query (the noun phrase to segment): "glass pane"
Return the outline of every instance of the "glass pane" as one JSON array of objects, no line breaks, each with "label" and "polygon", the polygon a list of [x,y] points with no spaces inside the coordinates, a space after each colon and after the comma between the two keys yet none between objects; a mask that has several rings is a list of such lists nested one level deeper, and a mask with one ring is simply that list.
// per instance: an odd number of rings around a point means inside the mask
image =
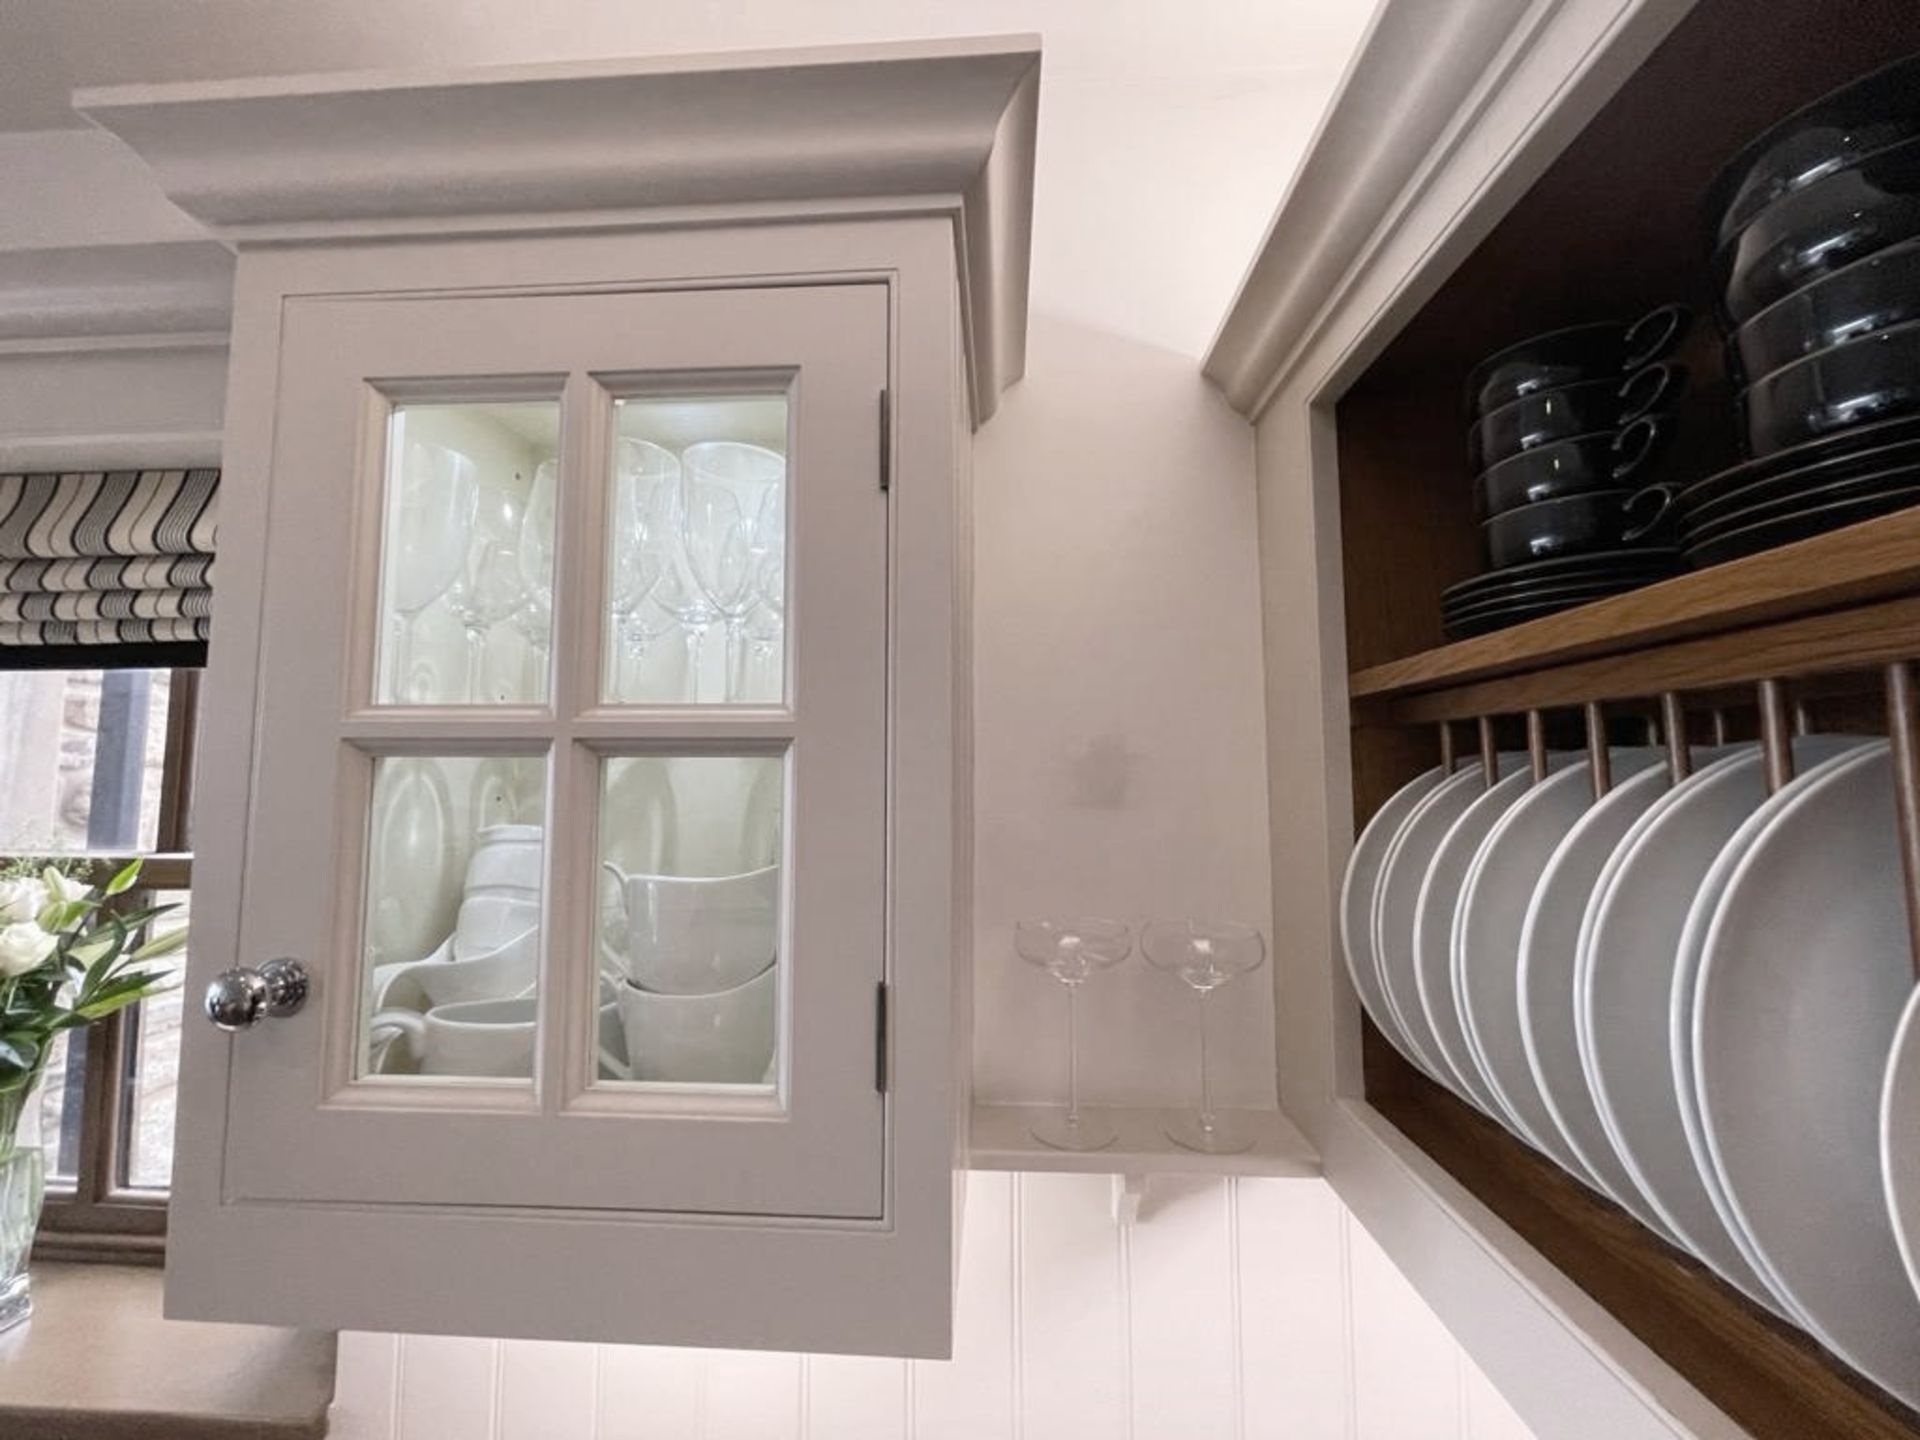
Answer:
[{"label": "glass pane", "polygon": [[38,855],[90,850],[129,852],[156,848],[171,672],[164,670],[0,671],[0,855]]},{"label": "glass pane", "polygon": [[608,759],[603,767],[599,838],[603,886],[600,947],[602,970],[600,1078],[605,1081],[757,1086],[772,1084],[776,1069],[784,761],[776,756],[648,757]]},{"label": "glass pane", "polygon": [[383,1076],[474,1076],[531,1078],[535,1051],[533,1008],[539,958],[544,869],[545,761],[535,757],[384,757],[375,762],[366,895],[365,988],[359,1074]]},{"label": "glass pane", "polygon": [[[176,952],[161,962],[174,974],[174,988],[145,1000],[126,1013],[128,1033],[125,1051],[127,1068],[122,1090],[124,1153],[121,1169],[127,1185],[139,1188],[166,1189],[171,1178],[181,1026],[184,1004],[179,982],[187,962],[187,950]],[[180,907],[157,922],[157,934],[189,923],[190,892],[184,891],[155,891],[148,896],[149,903]]]},{"label": "glass pane", "polygon": [[393,410],[388,439],[376,703],[424,704],[526,704],[546,701],[552,637],[553,548],[559,417],[557,401],[508,403],[408,404]]},{"label": "glass pane", "polygon": [[618,400],[609,507],[603,699],[611,703],[776,703],[784,697],[787,524],[787,401],[784,395],[643,398]]},{"label": "glass pane", "polygon": [[44,1075],[41,1092],[41,1133],[46,1172],[50,1179],[72,1182],[78,1177],[79,1168],[87,1030],[66,1031],[56,1037]]}]

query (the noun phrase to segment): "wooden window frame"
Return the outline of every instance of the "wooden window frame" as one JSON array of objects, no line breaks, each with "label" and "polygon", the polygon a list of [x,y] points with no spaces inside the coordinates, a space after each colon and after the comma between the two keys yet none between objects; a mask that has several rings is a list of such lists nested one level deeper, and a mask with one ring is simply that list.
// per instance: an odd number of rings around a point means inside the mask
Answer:
[{"label": "wooden window frame", "polygon": [[[131,1102],[131,1070],[138,1038],[138,1008],[118,1012],[88,1030],[83,1072],[77,1174],[70,1179],[50,1177],[33,1253],[36,1259],[94,1260],[158,1265],[164,1258],[169,1190],[132,1186],[122,1182]],[[188,850],[188,806],[192,789],[201,673],[197,668],[170,671],[167,729],[162,757],[160,802],[155,849],[144,856],[141,887],[126,898],[135,902],[153,890],[190,890],[193,860]],[[102,884],[134,856],[91,854],[93,884]]]}]

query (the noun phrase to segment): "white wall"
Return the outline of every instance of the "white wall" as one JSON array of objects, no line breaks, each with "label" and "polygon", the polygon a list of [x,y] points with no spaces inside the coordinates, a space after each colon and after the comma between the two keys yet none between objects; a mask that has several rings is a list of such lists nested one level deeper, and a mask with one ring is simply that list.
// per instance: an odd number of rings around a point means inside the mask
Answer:
[{"label": "white wall", "polygon": [[348,1334],[341,1338],[341,1380],[331,1426],[335,1440],[905,1440],[1263,1440],[1529,1440],[1525,1427],[1321,1181],[1158,1181],[1135,1228],[1114,1227],[1104,1177],[978,1175],[971,1180],[955,1360],[936,1362]]}]

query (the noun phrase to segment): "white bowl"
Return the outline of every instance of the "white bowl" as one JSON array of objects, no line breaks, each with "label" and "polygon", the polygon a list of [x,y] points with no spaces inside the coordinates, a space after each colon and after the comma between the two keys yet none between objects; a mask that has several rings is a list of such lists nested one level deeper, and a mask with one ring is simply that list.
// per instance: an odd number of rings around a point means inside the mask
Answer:
[{"label": "white bowl", "polygon": [[475,847],[467,868],[465,886],[467,892],[493,887],[538,891],[542,881],[543,831],[538,825],[503,824],[481,828],[475,838]]},{"label": "white bowl", "polygon": [[644,990],[675,996],[708,995],[737,988],[772,967],[777,947],[780,867],[773,866],[741,875],[701,878],[614,874],[620,879],[627,921],[624,958],[627,979]]},{"label": "white bowl", "polygon": [[756,1085],[764,1083],[774,1056],[776,1030],[777,972],[771,968],[739,987],[711,995],[681,995],[654,993],[628,983],[620,986],[617,999],[632,1076],[635,1081]]}]

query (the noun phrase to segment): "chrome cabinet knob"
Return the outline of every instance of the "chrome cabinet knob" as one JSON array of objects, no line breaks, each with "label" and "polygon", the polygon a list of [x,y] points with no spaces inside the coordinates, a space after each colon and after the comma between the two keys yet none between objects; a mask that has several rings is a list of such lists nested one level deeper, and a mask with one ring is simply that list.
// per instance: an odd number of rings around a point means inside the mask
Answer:
[{"label": "chrome cabinet knob", "polygon": [[251,1027],[263,1018],[282,1018],[298,1012],[306,1001],[310,982],[304,966],[295,959],[276,958],[256,968],[244,967],[224,971],[209,983],[202,1002],[205,1015],[217,1028],[237,1032]]}]

